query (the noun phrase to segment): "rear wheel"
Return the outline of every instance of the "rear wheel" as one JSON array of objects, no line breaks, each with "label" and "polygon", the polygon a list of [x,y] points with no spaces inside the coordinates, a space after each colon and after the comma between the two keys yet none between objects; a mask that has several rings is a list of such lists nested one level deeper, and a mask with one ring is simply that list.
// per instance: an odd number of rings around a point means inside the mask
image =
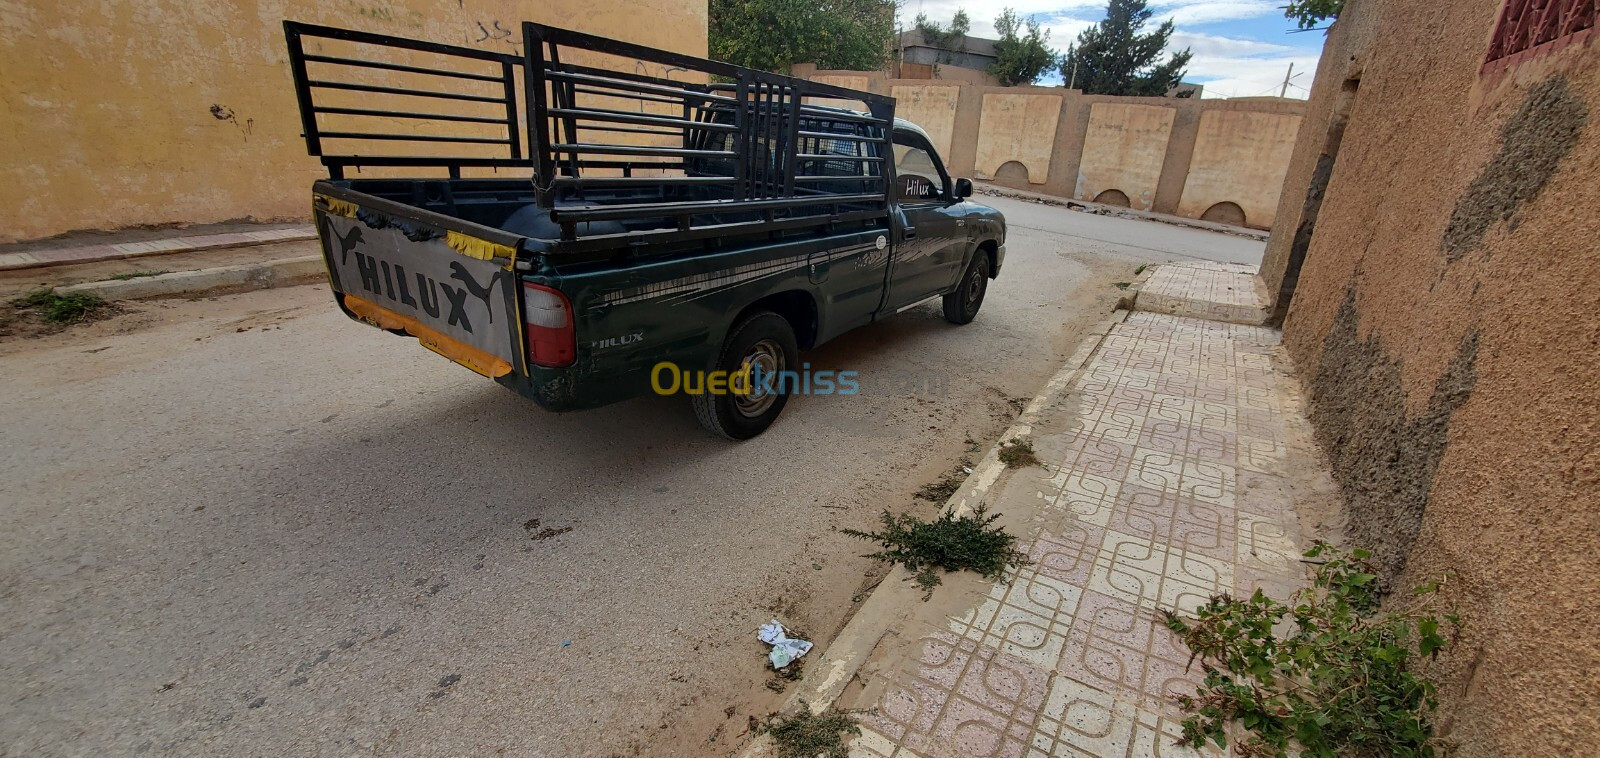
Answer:
[{"label": "rear wheel", "polygon": [[954,324],[962,325],[972,321],[981,307],[986,291],[988,279],[988,256],[984,251],[980,250],[975,252],[972,262],[964,273],[955,291],[943,296],[943,310],[946,320]]},{"label": "rear wheel", "polygon": [[771,381],[759,381],[745,393],[702,394],[692,396],[697,418],[705,428],[728,439],[743,440],[759,435],[773,423],[788,400],[779,379],[781,372],[796,370],[799,364],[797,342],[792,328],[786,319],[771,311],[761,311],[750,315],[731,330],[713,370],[728,372],[729,377],[750,365],[752,376],[765,377]]}]

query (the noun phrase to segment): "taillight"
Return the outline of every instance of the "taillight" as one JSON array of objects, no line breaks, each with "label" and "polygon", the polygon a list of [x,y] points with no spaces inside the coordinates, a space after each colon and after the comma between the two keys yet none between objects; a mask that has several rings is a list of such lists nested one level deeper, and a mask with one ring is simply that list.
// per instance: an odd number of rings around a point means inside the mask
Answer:
[{"label": "taillight", "polygon": [[574,362],[576,353],[574,321],[571,305],[565,295],[556,289],[525,282],[523,286],[526,335],[530,362],[545,367],[564,367]]}]

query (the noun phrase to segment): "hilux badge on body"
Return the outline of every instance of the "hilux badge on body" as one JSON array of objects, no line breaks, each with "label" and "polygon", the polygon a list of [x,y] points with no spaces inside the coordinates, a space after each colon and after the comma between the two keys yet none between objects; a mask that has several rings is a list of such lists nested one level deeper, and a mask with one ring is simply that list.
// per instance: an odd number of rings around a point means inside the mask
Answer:
[{"label": "hilux badge on body", "polygon": [[640,332],[602,339],[591,343],[591,349],[596,350],[601,350],[619,346],[638,343],[643,341],[643,331]]}]

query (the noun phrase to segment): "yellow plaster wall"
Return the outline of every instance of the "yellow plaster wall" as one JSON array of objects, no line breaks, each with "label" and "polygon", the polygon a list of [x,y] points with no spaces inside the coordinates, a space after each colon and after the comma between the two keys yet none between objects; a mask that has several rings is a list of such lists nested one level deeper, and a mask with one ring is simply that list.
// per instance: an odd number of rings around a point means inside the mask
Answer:
[{"label": "yellow plaster wall", "polygon": [[1111,103],[1093,103],[1091,109],[1074,195],[1079,199],[1092,200],[1105,190],[1120,190],[1129,197],[1132,207],[1151,211],[1161,175],[1175,116],[1173,108],[1146,105]]},{"label": "yellow plaster wall", "polygon": [[0,114],[0,242],[39,238],[77,229],[108,229],[134,225],[307,218],[310,182],[324,175],[319,163],[305,154],[281,27],[284,18],[495,50],[520,52],[520,21],[533,20],[700,56],[706,55],[706,0],[546,0],[213,0],[205,3],[180,0],[25,0],[0,2],[0,70],[5,77]]},{"label": "yellow plaster wall", "polygon": [[998,174],[1001,166],[1010,161],[1017,161],[1027,169],[1029,184],[1044,184],[1047,180],[1062,99],[1060,95],[1040,94],[1008,94],[986,93],[983,97],[975,169],[981,178],[991,178]]},{"label": "yellow plaster wall", "polygon": [[894,85],[891,92],[896,101],[896,116],[915,123],[927,132],[932,143],[947,162],[952,153],[951,149],[961,88],[954,85]]},{"label": "yellow plaster wall", "polygon": [[1293,153],[1301,116],[1237,110],[1209,110],[1202,114],[1196,136],[1194,150],[1178,209],[1178,215],[1199,219],[1214,203],[1227,201],[1238,204],[1244,212],[1247,226],[1264,228],[1272,226],[1285,175]]}]

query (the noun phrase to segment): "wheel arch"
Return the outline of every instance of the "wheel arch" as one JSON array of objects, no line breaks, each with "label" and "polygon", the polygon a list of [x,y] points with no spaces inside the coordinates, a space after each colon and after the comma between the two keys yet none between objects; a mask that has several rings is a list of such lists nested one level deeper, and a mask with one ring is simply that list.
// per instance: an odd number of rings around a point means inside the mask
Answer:
[{"label": "wheel arch", "polygon": [[758,311],[772,311],[787,320],[795,334],[796,342],[801,351],[814,347],[819,331],[819,308],[816,297],[812,292],[802,289],[790,289],[763,296],[742,309],[728,326],[730,330],[736,325],[742,322],[751,314]]},{"label": "wheel arch", "polygon": [[977,247],[977,253],[987,256],[988,262],[988,275],[990,279],[996,279],[998,276],[999,265],[998,254],[999,245],[997,241],[993,239],[986,239],[979,243]]}]

